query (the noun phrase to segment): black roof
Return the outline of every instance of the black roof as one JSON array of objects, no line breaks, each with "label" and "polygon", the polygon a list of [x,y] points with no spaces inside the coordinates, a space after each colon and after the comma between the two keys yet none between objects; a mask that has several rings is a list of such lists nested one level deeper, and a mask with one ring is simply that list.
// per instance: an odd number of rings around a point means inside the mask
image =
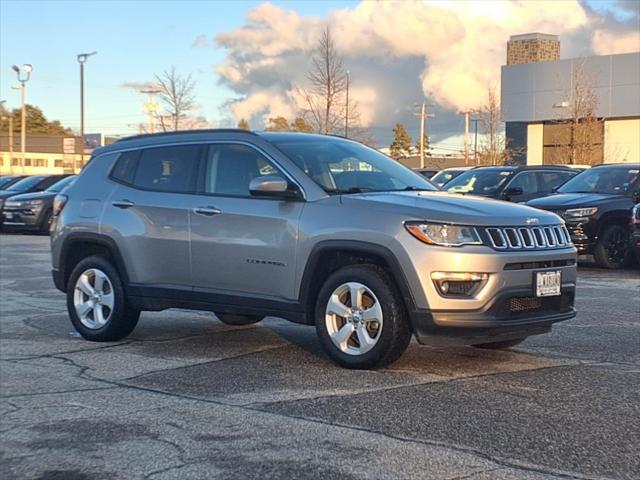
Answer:
[{"label": "black roof", "polygon": [[136,140],[142,140],[151,138],[184,136],[196,134],[228,133],[244,133],[254,135],[256,135],[255,132],[243,129],[235,128],[228,128],[224,129],[208,129],[184,130],[165,132],[135,135],[122,138],[114,143],[118,143]]}]

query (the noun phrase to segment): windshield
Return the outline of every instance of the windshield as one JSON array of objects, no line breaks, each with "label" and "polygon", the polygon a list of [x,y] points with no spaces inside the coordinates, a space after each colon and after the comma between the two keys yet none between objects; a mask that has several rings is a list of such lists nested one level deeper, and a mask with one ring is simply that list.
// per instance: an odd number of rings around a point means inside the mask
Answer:
[{"label": "windshield", "polygon": [[47,177],[45,176],[31,176],[21,180],[10,186],[7,190],[14,191],[23,191],[28,190],[35,186]]},{"label": "windshield", "polygon": [[444,170],[435,174],[430,180],[433,183],[437,186],[441,187],[448,183],[448,182],[462,174],[464,172],[461,170]]},{"label": "windshield", "polygon": [[49,192],[55,193],[59,192],[68,186],[75,181],[76,176],[68,176],[70,177],[66,177],[50,186],[46,191]]},{"label": "windshield", "polygon": [[436,188],[423,177],[383,154],[358,143],[331,137],[320,138],[313,137],[309,138],[293,138],[271,142],[286,155],[313,180],[328,193],[354,193],[375,191],[436,190]]},{"label": "windshield", "polygon": [[560,187],[557,191],[561,193],[592,193],[615,194],[621,194],[628,190],[629,185],[638,177],[639,170],[637,166],[628,168],[620,167],[599,167],[584,171],[573,178]]},{"label": "windshield", "polygon": [[493,195],[499,191],[507,182],[514,172],[510,170],[492,169],[475,169],[464,172],[446,184],[445,190],[454,193],[469,193],[488,196]]},{"label": "windshield", "polygon": [[15,177],[9,176],[4,177],[0,178],[0,189],[1,189],[12,181]]}]

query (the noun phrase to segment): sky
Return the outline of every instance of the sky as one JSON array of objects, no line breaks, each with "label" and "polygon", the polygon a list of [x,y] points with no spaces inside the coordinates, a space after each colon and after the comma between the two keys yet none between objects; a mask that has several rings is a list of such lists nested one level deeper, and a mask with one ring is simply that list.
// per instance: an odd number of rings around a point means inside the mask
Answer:
[{"label": "sky", "polygon": [[260,2],[256,1],[36,1],[0,0],[0,97],[9,109],[20,105],[11,64],[31,63],[34,68],[27,92],[27,101],[42,108],[46,116],[72,128],[79,129],[79,68],[75,58],[77,53],[98,51],[85,65],[85,131],[112,134],[132,134],[147,117],[143,111],[144,95],[124,84],[145,82],[174,65],[179,73],[192,75],[196,83],[197,116],[203,116],[211,126],[233,126],[241,116],[249,118],[253,127],[260,130],[266,117],[280,115],[291,117],[297,112],[296,86],[303,82],[310,52],[324,22],[333,27],[338,47],[353,78],[353,91],[364,123],[384,142],[396,121],[403,121],[415,137],[417,126],[412,105],[425,100],[434,105],[435,118],[429,122],[433,137],[445,148],[458,148],[462,120],[456,111],[479,103],[487,85],[497,83],[508,36],[534,29],[561,35],[563,57],[640,50],[638,1],[598,0],[551,0],[472,2],[437,0],[421,2],[295,1]]}]

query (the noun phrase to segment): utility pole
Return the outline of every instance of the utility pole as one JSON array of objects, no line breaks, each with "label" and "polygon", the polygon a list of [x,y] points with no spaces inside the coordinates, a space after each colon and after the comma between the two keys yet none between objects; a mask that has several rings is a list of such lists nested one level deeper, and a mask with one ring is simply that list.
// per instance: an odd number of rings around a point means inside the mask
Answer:
[{"label": "utility pole", "polygon": [[474,162],[477,166],[478,164],[477,146],[478,130],[478,123],[479,119],[477,118],[473,118],[475,119],[470,120],[474,122]]},{"label": "utility pole", "polygon": [[[25,169],[26,145],[26,82],[30,79],[30,75],[33,69],[32,64],[24,64],[20,67],[13,65],[12,68],[17,74],[17,78],[20,84],[19,88],[21,93],[21,173],[24,173]],[[22,74],[24,71],[24,77]]]},{"label": "utility pole", "polygon": [[[3,121],[6,120],[8,121],[8,137],[9,159],[9,171],[12,172],[13,162],[13,116],[12,112],[7,111],[7,115],[1,118]],[[3,101],[0,101],[1,105],[5,103],[4,99]]]},{"label": "utility pole", "polygon": [[144,105],[144,109],[148,115],[148,124],[147,133],[155,133],[155,116],[157,115],[159,107],[157,103],[154,102],[154,95],[160,92],[162,90],[152,87],[148,88],[139,92],[142,93],[147,94],[147,101]]},{"label": "utility pole", "polygon": [[464,151],[465,165],[469,166],[469,116],[471,112],[470,110],[465,110],[458,113],[464,115]]},{"label": "utility pole", "polygon": [[428,107],[433,107],[433,105],[429,105],[424,102],[415,106],[420,106],[420,113],[415,115],[420,118],[420,140],[419,145],[420,165],[421,169],[425,167],[425,163],[424,140],[426,132],[426,127],[425,123],[427,118],[432,118],[436,115],[427,112]]},{"label": "utility pole", "polygon": [[348,70],[347,69],[346,76],[346,98],[345,113],[345,135],[344,133],[345,138],[348,138],[348,133],[349,111],[349,93],[350,75]]}]

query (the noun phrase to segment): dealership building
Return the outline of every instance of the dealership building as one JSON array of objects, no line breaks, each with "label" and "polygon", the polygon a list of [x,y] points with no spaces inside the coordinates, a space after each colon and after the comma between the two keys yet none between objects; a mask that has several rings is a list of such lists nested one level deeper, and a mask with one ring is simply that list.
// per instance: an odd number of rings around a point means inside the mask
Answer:
[{"label": "dealership building", "polygon": [[640,162],[640,52],[569,59],[560,59],[560,42],[557,36],[538,33],[511,36],[507,50],[507,64],[501,68],[501,107],[509,147],[515,152],[514,156],[519,163],[533,165],[559,163],[568,163],[567,149],[572,133],[569,120],[576,110],[572,108],[573,96],[585,91],[585,84],[595,107],[595,119],[589,127],[588,138],[591,143],[585,163],[591,164],[625,162]]}]

